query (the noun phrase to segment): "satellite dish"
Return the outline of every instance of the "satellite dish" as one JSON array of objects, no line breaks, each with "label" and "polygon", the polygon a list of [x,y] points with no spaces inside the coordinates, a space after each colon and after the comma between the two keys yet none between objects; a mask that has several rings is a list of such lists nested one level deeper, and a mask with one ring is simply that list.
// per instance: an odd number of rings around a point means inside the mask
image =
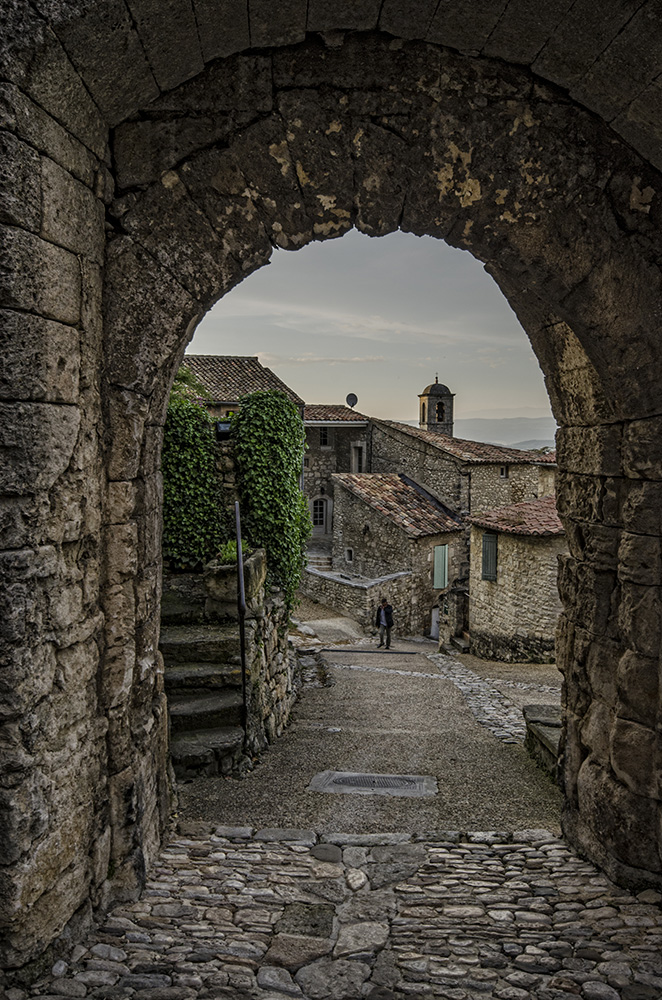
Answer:
[{"label": "satellite dish", "polygon": [[358,397],[353,393],[349,393],[346,398],[346,403],[351,409],[356,405],[358,401]]}]

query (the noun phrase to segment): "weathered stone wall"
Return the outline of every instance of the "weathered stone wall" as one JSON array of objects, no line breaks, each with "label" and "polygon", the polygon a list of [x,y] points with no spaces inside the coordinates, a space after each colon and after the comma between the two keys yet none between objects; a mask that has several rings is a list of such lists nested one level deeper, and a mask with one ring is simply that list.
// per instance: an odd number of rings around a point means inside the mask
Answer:
[{"label": "weathered stone wall", "polygon": [[311,500],[323,494],[333,497],[333,485],[331,477],[334,472],[352,472],[352,448],[362,444],[365,448],[365,464],[362,471],[370,471],[370,462],[368,428],[359,426],[353,427],[340,426],[328,428],[329,438],[329,447],[320,446],[320,426],[307,426],[306,431],[306,440],[307,448],[305,455],[307,463],[304,476],[304,494]]},{"label": "weathered stone wall", "polygon": [[394,635],[412,634],[409,612],[411,601],[411,573],[402,572],[375,579],[344,576],[336,572],[328,572],[308,568],[303,572],[302,589],[304,593],[322,603],[344,612],[368,630],[374,627],[377,609],[383,596],[387,597],[397,611],[394,617]]},{"label": "weathered stone wall", "polygon": [[470,477],[462,473],[462,463],[431,445],[391,426],[377,421],[372,421],[372,459],[371,472],[394,472],[403,473],[431,491],[451,509],[459,512],[468,510],[470,501]]},{"label": "weathered stone wall", "polygon": [[[471,494],[470,498],[471,512],[485,511],[548,495],[554,488],[553,474],[541,466],[530,464],[511,464],[506,464],[507,474],[504,478],[501,474],[502,465],[497,464],[473,465],[471,469]],[[551,489],[548,488],[551,479]]]},{"label": "weathered stone wall", "polygon": [[[337,483],[334,492],[334,529],[332,545],[332,562],[334,570],[371,578],[412,569],[412,538],[391,521]],[[349,562],[346,555],[349,547],[353,553],[353,560]]]},{"label": "weathered stone wall", "polygon": [[510,661],[554,662],[554,638],[562,606],[557,592],[558,556],[567,552],[567,543],[563,536],[528,536],[497,532],[497,580],[482,580],[482,541],[484,529],[472,525],[471,536],[469,622],[472,652],[486,658]]},{"label": "weathered stone wall", "polygon": [[[433,555],[435,545],[449,544],[449,587],[468,577],[468,557],[464,530],[416,538],[411,536],[336,482],[335,488],[334,527],[332,553],[333,571],[365,578],[380,578],[395,572],[411,572],[405,601],[396,611],[398,625],[411,634],[430,631],[431,610],[437,603],[441,593],[433,587]],[[352,548],[353,560],[350,564],[347,560],[347,548]]]},{"label": "weathered stone wall", "polygon": [[659,651],[662,644],[659,304],[662,297],[660,211],[662,150],[655,57],[657,15],[652,2],[605,17],[601,6],[540,15],[540,4],[487,2],[479,17],[467,0],[429,16],[428,4],[363,4],[335,10],[318,3],[241,7],[233,18],[209,18],[205,4],[126,7],[93,1],[86,5],[37,1],[7,4],[0,50],[0,103],[3,176],[11,180],[0,202],[4,254],[0,273],[3,331],[2,420],[3,663],[4,741],[2,888],[3,963],[22,963],[92,902],[137,892],[169,808],[165,764],[165,709],[158,652],[160,444],[168,388],[195,325],[214,300],[268,260],[274,244],[293,249],[352,227],[375,237],[399,228],[448,240],[484,261],[518,315],[540,360],[558,423],[559,505],[571,550],[560,575],[565,612],[557,645],[566,680],[565,831],[619,880],[661,882]]}]

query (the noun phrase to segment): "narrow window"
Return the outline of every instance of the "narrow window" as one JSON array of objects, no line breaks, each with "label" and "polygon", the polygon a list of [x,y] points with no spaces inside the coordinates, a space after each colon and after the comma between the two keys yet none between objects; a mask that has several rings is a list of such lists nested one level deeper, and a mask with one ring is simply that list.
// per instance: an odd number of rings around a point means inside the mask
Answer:
[{"label": "narrow window", "polygon": [[500,467],[500,478],[503,479],[507,479],[509,476],[509,467],[506,465]]},{"label": "narrow window", "polygon": [[437,402],[436,415],[437,422],[443,422],[445,419],[445,406],[443,402]]},{"label": "narrow window", "polygon": [[346,560],[349,564],[353,562],[353,549],[348,547],[345,551],[345,556]]},{"label": "narrow window", "polygon": [[310,464],[310,460],[308,456],[305,456],[303,460],[303,465],[304,469],[309,469]]},{"label": "narrow window", "polygon": [[364,454],[362,446],[354,446],[352,450],[352,472],[357,473],[364,473]]},{"label": "narrow window", "polygon": [[490,532],[484,532],[482,542],[482,579],[492,581],[496,581],[497,577],[497,534]]},{"label": "narrow window", "polygon": [[448,584],[448,544],[435,546],[434,551],[434,572],[433,585],[434,589],[444,589]]},{"label": "narrow window", "polygon": [[421,423],[425,423],[426,421],[426,404],[423,402],[421,405]]},{"label": "narrow window", "polygon": [[323,499],[317,499],[313,501],[313,513],[312,518],[313,526],[319,527],[325,525],[326,501]]},{"label": "narrow window", "polygon": [[329,446],[329,429],[326,427],[319,427],[319,442],[321,447],[325,447]]}]

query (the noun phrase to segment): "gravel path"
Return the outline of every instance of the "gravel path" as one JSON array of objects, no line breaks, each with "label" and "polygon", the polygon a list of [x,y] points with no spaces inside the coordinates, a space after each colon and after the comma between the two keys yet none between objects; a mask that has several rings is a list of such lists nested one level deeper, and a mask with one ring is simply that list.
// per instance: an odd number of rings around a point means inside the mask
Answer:
[{"label": "gravel path", "polygon": [[[180,814],[184,817],[234,825],[311,828],[316,830],[371,831],[461,829],[492,829],[505,830],[540,827],[559,833],[560,794],[549,778],[536,766],[523,748],[521,714],[496,688],[463,665],[462,658],[433,656],[434,643],[398,640],[390,652],[376,651],[374,642],[364,641],[326,653],[332,686],[305,688],[286,733],[276,741],[246,780],[204,778],[180,786]],[[325,794],[306,790],[314,774],[331,769],[340,771],[430,775],[437,779],[439,792],[434,798],[408,799]],[[548,694],[527,700],[548,701]]]}]

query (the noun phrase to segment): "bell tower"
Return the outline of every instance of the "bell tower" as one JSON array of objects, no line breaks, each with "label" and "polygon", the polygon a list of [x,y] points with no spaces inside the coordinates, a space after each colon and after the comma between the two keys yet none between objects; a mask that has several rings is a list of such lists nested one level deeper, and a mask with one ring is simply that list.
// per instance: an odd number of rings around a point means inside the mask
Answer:
[{"label": "bell tower", "polygon": [[430,432],[453,436],[453,419],[454,396],[450,391],[448,387],[438,382],[438,375],[436,375],[435,382],[427,386],[419,396],[419,427]]}]

